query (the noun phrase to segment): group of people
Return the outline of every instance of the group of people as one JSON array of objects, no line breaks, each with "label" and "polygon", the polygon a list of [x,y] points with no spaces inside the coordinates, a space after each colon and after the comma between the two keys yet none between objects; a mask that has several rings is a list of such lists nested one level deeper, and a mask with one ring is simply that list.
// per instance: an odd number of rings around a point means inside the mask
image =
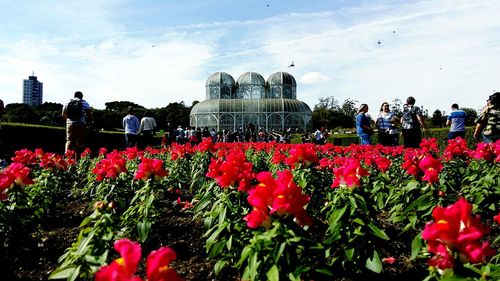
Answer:
[{"label": "group of people", "polygon": [[[418,148],[422,138],[422,131],[427,132],[422,111],[415,103],[415,97],[409,96],[404,105],[401,118],[390,110],[390,105],[386,102],[382,103],[374,124],[378,130],[379,141],[382,145],[395,146],[399,144],[400,129],[404,146]],[[83,98],[82,92],[77,91],[69,103],[63,106],[62,116],[66,119],[66,139],[65,150],[82,151],[85,139],[86,126],[92,124],[92,114],[90,106]],[[494,142],[500,139],[500,92],[496,92],[488,97],[487,103],[476,122],[474,137],[477,141]],[[156,122],[152,115],[151,111],[147,110],[140,121],[134,114],[133,108],[129,106],[127,115],[123,118],[122,123],[125,133],[125,139],[126,147],[133,147],[138,145],[138,136],[142,134],[144,145],[152,145],[155,130],[157,126]],[[363,103],[359,108],[355,118],[356,122],[356,130],[362,144],[371,144],[371,136],[375,133],[371,125],[371,118],[367,113],[369,109],[368,105]],[[466,112],[459,109],[458,104],[454,103],[451,107],[452,111],[447,117],[446,123],[450,128],[448,139],[459,137],[465,138],[465,123],[467,116]],[[325,137],[319,129],[314,135],[315,141],[320,143]],[[219,134],[214,131],[208,132],[208,128],[205,133],[217,142]],[[171,132],[181,139],[184,129]],[[4,110],[3,103],[0,99],[0,119]],[[191,140],[196,136],[196,132],[191,134]],[[178,139],[178,143],[183,141]]]},{"label": "group of people", "polygon": [[[411,97],[408,97],[404,106],[401,118],[398,117],[394,112],[390,110],[390,106],[387,102],[383,102],[375,121],[375,126],[377,127],[378,131],[379,142],[383,145],[390,146],[395,146],[399,144],[399,125],[401,125],[401,131],[403,138],[405,147],[418,147],[422,138],[422,130],[427,131],[422,112],[420,108],[415,105],[415,98]],[[372,144],[371,137],[375,131],[371,124],[371,118],[367,113],[369,109],[368,104],[361,104],[356,115],[356,130],[362,144]]]},{"label": "group of people", "polygon": [[[386,102],[382,103],[378,114],[375,121],[375,125],[378,130],[379,143],[388,146],[395,146],[399,145],[399,126],[402,134],[404,147],[409,147],[418,148],[422,139],[422,129],[425,133],[428,131],[425,123],[422,111],[418,106],[415,106],[415,97],[409,96],[404,105],[401,117],[396,116],[396,114],[390,110],[390,105]],[[474,137],[477,141],[490,142],[494,142],[500,139],[500,91],[488,97],[487,104],[476,121],[476,127],[474,133]],[[367,113],[369,108],[367,104],[361,104],[356,115],[356,130],[362,144],[372,144],[371,137],[374,133],[375,129],[371,127],[372,119]],[[451,112],[447,117],[446,124],[451,127],[448,135],[448,139],[453,139],[458,137],[465,138],[465,128],[467,116],[466,112],[459,109],[458,104],[454,103],[451,107]]]},{"label": "group of people", "polygon": [[[75,91],[73,99],[63,106],[62,115],[66,122],[66,136],[65,151],[72,150],[78,152],[82,152],[86,139],[86,128],[92,125],[93,120],[91,108],[87,101],[83,100],[83,93],[80,91]],[[140,121],[134,114],[132,107],[128,107],[127,114],[122,120],[122,124],[125,134],[125,147],[133,147],[138,145],[139,135],[142,135],[142,141],[145,146],[153,144],[154,133],[157,126],[156,122],[152,115],[151,111],[147,110]]]},{"label": "group of people", "polygon": [[152,145],[154,136],[155,130],[157,126],[156,122],[150,110],[146,110],[143,117],[139,120],[134,114],[133,108],[129,106],[127,111],[127,115],[122,119],[122,125],[125,131],[125,139],[126,147],[133,147],[138,145],[139,140],[138,136],[142,134],[142,140],[145,146]]}]

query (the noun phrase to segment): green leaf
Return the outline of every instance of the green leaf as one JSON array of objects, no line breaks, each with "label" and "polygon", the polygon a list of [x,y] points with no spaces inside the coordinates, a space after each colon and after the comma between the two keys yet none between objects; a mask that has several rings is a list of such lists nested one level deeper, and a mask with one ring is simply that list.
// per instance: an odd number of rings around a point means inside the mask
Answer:
[{"label": "green leaf", "polygon": [[357,218],[353,220],[353,222],[357,223],[363,226],[365,225],[365,224],[362,219],[358,218]]},{"label": "green leaf", "polygon": [[345,212],[347,208],[347,206],[346,204],[343,208],[339,209],[335,209],[332,213],[329,220],[330,225],[336,224],[341,218]]},{"label": "green leaf", "polygon": [[279,271],[277,266],[275,265],[273,265],[270,270],[266,273],[266,275],[269,281],[279,281]]},{"label": "green leaf", "polygon": [[52,272],[48,278],[51,279],[68,279],[74,272],[77,268],[78,267],[71,267],[62,269],[59,268]]},{"label": "green leaf", "polygon": [[78,277],[80,273],[81,266],[79,266],[73,271],[72,275],[68,278],[68,281],[73,281],[77,280]]},{"label": "green leaf", "polygon": [[214,266],[214,272],[217,277],[220,274],[221,270],[227,266],[228,262],[228,260],[222,259],[218,261],[217,261],[215,265]]},{"label": "green leaf", "polygon": [[322,274],[330,276],[334,276],[333,271],[332,273],[331,269],[325,267],[323,268],[317,268],[315,271]]},{"label": "green leaf", "polygon": [[459,276],[457,275],[451,275],[451,276],[440,279],[440,281],[473,281],[474,279],[472,278]]},{"label": "green leaf", "polygon": [[250,254],[252,249],[251,245],[248,245],[244,247],[240,256],[240,259],[235,266],[239,268],[246,259],[248,259],[249,254]]},{"label": "green leaf", "polygon": [[223,224],[225,220],[227,211],[227,207],[225,206],[221,208],[221,212],[219,214],[219,225]]},{"label": "green leaf", "polygon": [[369,259],[369,258],[366,260],[365,267],[372,271],[376,273],[378,273],[382,272],[382,263],[380,259],[377,251],[374,251],[374,253],[372,259]]},{"label": "green leaf", "polygon": [[368,226],[374,235],[382,239],[386,240],[390,240],[390,239],[384,231],[372,223],[369,223]]},{"label": "green leaf", "polygon": [[422,240],[420,232],[418,235],[416,235],[411,244],[411,255],[410,259],[413,260],[414,260],[420,251],[422,246]]}]

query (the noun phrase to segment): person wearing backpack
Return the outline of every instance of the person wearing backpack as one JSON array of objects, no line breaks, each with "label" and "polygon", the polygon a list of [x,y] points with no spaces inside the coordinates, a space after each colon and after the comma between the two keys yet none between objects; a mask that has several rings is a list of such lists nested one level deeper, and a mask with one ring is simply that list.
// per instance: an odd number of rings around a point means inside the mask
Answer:
[{"label": "person wearing backpack", "polygon": [[410,147],[415,148],[419,148],[422,138],[422,130],[427,131],[421,109],[415,105],[415,98],[411,96],[407,98],[406,103],[403,110],[403,115],[401,119],[403,140],[404,140],[404,147],[406,148]]},{"label": "person wearing backpack", "polygon": [[81,91],[76,91],[74,94],[74,98],[69,101],[63,108],[62,112],[62,116],[66,121],[66,136],[65,153],[69,150],[75,150],[77,157],[82,152],[85,142],[85,133],[86,125],[92,123],[92,114],[90,106],[84,99],[83,101],[83,95]]}]

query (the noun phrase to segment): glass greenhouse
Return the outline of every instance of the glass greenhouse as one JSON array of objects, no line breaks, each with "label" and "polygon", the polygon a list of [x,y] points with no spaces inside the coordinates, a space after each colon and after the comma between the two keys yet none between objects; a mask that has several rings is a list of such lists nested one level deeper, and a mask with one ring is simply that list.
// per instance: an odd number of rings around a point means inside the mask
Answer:
[{"label": "glass greenhouse", "polygon": [[309,129],[312,116],[312,112],[307,104],[296,99],[296,79],[287,72],[278,72],[271,75],[266,81],[260,74],[253,72],[247,72],[240,76],[236,82],[232,76],[224,72],[218,72],[209,76],[206,82],[206,99],[193,107],[190,114],[190,126],[214,128],[218,131],[235,131],[239,129],[245,130],[247,125],[252,124],[257,129],[261,129],[265,131],[284,131],[290,128],[302,131]]}]

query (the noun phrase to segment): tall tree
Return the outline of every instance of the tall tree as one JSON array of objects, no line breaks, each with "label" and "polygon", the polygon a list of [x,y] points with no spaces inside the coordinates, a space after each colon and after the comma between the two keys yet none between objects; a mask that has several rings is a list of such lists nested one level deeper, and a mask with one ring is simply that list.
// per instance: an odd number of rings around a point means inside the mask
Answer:
[{"label": "tall tree", "polygon": [[5,113],[2,119],[7,122],[27,123],[30,124],[39,124],[40,116],[36,114],[32,106],[26,104],[20,103],[12,103],[5,106]]},{"label": "tall tree", "polygon": [[342,105],[342,111],[345,115],[350,116],[355,116],[357,112],[356,104],[359,102],[356,100],[352,100],[349,98],[347,99],[346,99]]},{"label": "tall tree", "polygon": [[475,110],[471,108],[464,107],[460,109],[467,113],[466,123],[466,126],[472,126],[474,125],[476,120],[478,117],[478,112]]},{"label": "tall tree", "polygon": [[332,96],[331,96],[324,98],[320,97],[319,99],[319,103],[314,106],[314,109],[326,109],[331,110],[338,109],[339,107],[339,101],[338,101]]},{"label": "tall tree", "polygon": [[443,127],[444,123],[445,123],[446,119],[442,114],[442,112],[438,109],[436,109],[433,114],[432,118],[431,119],[431,124],[435,127]]}]

